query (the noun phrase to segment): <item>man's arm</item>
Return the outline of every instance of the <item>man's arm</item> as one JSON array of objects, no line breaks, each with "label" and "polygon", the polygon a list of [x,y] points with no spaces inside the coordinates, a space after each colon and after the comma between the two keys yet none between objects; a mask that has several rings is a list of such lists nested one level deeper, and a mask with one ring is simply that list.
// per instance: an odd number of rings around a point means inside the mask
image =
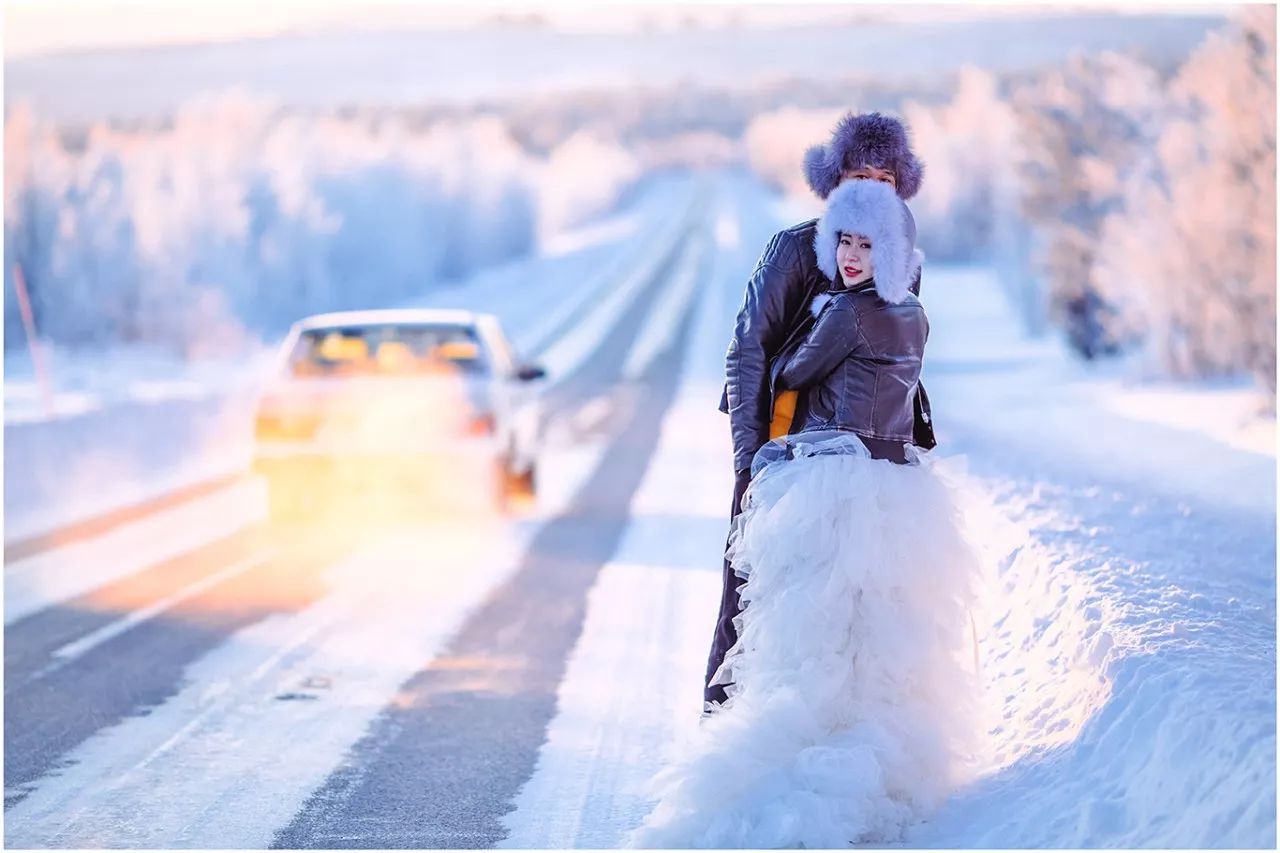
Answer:
[{"label": "man's arm", "polygon": [[802,268],[794,236],[785,231],[775,235],[765,248],[747,285],[744,303],[738,315],[734,333],[726,358],[726,392],[734,449],[734,470],[749,469],[754,453],[767,441],[771,414],[768,361],[785,337],[788,325],[805,293]]}]

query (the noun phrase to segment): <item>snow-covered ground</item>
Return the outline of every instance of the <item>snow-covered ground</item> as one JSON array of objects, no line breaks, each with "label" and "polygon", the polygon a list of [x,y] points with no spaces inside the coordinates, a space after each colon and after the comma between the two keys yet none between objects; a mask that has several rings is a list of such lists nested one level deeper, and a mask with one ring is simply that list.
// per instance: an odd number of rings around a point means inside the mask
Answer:
[{"label": "snow-covered ground", "polygon": [[1264,455],[1274,455],[1276,450],[1276,426],[1274,416],[1265,415],[1265,400],[1251,381],[1201,384],[1190,388],[1183,384],[1098,379],[1092,392],[1102,405],[1131,420],[1142,421],[1200,434],[1228,446]]},{"label": "snow-covered ground", "polygon": [[[1248,413],[1241,390],[1136,387],[1071,362],[1057,342],[1023,340],[991,275],[980,269],[927,267],[923,295],[933,325],[925,375],[939,431],[938,456],[963,485],[969,522],[986,558],[986,587],[974,617],[989,736],[971,781],[903,842],[922,847],[1275,847],[1275,456],[1273,443],[1255,438],[1275,422],[1226,419],[1224,394]],[[323,595],[306,608],[279,613],[233,632],[183,670],[182,688],[156,706],[98,731],[5,813],[9,845],[261,846],[269,843],[344,760],[381,710],[408,702],[404,681],[440,655],[450,633],[509,579],[514,558],[604,462],[605,437],[552,442],[538,516],[516,527],[428,527],[371,545],[326,569]],[[749,181],[723,176],[700,224],[618,364],[632,381],[677,340],[679,319],[693,312],[679,385],[629,509],[619,544],[595,576],[536,761],[514,800],[498,810],[508,848],[615,847],[647,812],[644,783],[697,728],[703,671],[720,591],[720,563],[732,485],[727,420],[716,410],[724,355],[745,272],[786,212]],[[647,263],[679,216],[671,213],[628,244],[604,243],[593,262],[575,252],[559,256],[558,279],[585,282],[550,305],[526,277],[497,274],[455,297],[491,301],[531,353],[560,354],[565,370],[607,338],[610,321],[628,316],[627,271]],[[16,566],[23,581],[17,615],[119,577],[115,558],[85,565],[86,577],[58,563],[48,586],[29,581],[41,572]],[[85,655],[153,614],[122,613],[62,655]],[[699,187],[679,181],[668,185],[667,211],[683,210]],[[614,403],[604,396],[574,417],[604,423]],[[293,690],[331,696],[312,704],[269,701]],[[590,310],[584,318],[551,322],[569,301]],[[321,672],[342,689],[314,686]]]},{"label": "snow-covered ground", "polygon": [[949,449],[965,453],[975,493],[975,526],[988,546],[993,568],[981,642],[994,733],[991,764],[983,777],[910,840],[927,846],[1275,846],[1275,783],[1275,424],[1249,415],[1254,403],[1225,408],[1221,389],[1153,389],[1095,376],[1051,343],[1023,343],[982,270],[966,270],[944,277],[935,273],[928,298],[935,334],[929,355],[932,399]]}]

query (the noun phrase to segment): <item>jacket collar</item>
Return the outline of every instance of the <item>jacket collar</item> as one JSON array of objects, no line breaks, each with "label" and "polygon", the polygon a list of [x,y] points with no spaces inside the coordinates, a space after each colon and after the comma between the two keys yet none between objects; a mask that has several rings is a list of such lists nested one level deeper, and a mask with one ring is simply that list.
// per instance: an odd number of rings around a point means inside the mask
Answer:
[{"label": "jacket collar", "polygon": [[834,284],[829,288],[828,292],[832,294],[849,292],[854,293],[875,289],[875,279],[872,277],[866,281],[851,287],[846,287],[842,280]]}]

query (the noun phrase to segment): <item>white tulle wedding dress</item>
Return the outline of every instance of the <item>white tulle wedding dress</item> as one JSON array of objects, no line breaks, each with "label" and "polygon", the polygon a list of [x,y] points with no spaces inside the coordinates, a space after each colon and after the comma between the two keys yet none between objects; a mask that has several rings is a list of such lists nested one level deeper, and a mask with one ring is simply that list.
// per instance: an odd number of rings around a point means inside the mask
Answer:
[{"label": "white tulle wedding dress", "polygon": [[757,456],[755,475],[730,538],[730,559],[744,578],[738,640],[713,680],[727,685],[728,701],[703,720],[694,743],[652,781],[655,808],[627,841],[631,846],[669,848],[827,848],[898,841],[909,824],[926,816],[955,785],[967,766],[977,729],[970,608],[978,570],[977,555],[965,537],[950,483],[929,459],[902,465],[872,459],[857,437],[844,432],[794,435],[771,443]]}]

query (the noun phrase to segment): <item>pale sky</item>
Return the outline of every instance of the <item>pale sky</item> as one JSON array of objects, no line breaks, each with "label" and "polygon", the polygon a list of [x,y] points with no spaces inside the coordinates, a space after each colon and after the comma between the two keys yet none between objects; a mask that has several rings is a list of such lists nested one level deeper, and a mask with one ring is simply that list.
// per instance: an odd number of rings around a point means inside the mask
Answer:
[{"label": "pale sky", "polygon": [[[3,0],[5,60],[72,50],[218,41],[273,36],[285,33],[470,26],[500,14],[519,15],[537,14],[559,29],[596,30],[630,29],[646,19],[660,26],[677,24],[689,17],[711,26],[732,16],[741,22],[760,25],[814,22],[837,16],[847,17],[855,10],[877,12],[876,3],[826,3],[784,6],[721,2],[700,3],[640,2],[553,3],[549,2],[460,3],[432,0],[138,0]],[[952,3],[943,8],[933,4],[895,5],[892,12],[894,18],[911,19],[1066,11],[1087,7],[1131,11],[1204,13],[1224,10],[1217,3],[1179,4],[1076,2],[1042,6],[1025,4],[980,7],[967,3]]]}]

